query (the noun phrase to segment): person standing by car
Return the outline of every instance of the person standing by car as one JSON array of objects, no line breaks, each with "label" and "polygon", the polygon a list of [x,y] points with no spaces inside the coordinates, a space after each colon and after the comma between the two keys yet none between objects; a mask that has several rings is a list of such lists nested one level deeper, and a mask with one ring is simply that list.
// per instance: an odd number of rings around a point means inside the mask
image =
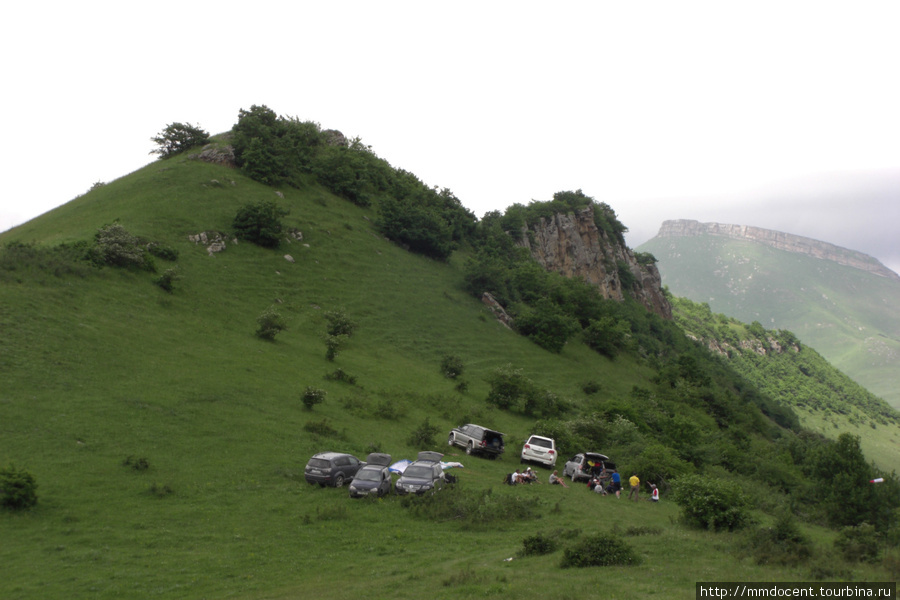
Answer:
[{"label": "person standing by car", "polygon": [[633,499],[634,501],[638,501],[639,492],[640,488],[640,480],[636,474],[637,473],[633,473],[629,480],[630,486],[630,490],[629,499]]},{"label": "person standing by car", "polygon": [[620,475],[617,470],[614,469],[611,478],[612,482],[611,485],[611,489],[615,494],[617,498],[620,498],[621,490],[621,480]]}]

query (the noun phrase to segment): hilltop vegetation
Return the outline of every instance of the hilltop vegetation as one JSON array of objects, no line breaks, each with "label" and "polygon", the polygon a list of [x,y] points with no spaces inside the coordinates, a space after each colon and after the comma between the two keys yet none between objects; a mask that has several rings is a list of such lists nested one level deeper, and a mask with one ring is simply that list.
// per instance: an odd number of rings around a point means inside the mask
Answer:
[{"label": "hilltop vegetation", "polygon": [[[549,208],[539,203],[475,221],[449,192],[437,192],[379,158],[360,142],[328,144],[336,135],[258,107],[242,113],[232,134],[238,169],[196,160],[196,152],[184,151],[105,185],[0,237],[0,465],[15,464],[9,473],[37,481],[37,502],[30,510],[0,511],[0,558],[7,567],[1,595],[43,598],[360,596],[377,587],[401,598],[483,595],[581,597],[586,587],[604,586],[612,596],[653,591],[693,597],[694,583],[719,574],[735,580],[885,579],[896,561],[898,479],[869,465],[852,435],[831,441],[802,429],[793,411],[685,335],[678,324],[650,314],[633,301],[604,301],[583,284],[542,271],[510,241],[504,226]],[[506,432],[508,452],[497,462],[463,457],[458,486],[436,497],[351,503],[343,491],[306,486],[301,470],[315,451],[388,452],[400,460],[424,449],[447,450],[445,432],[470,421]],[[564,457],[585,450],[601,451],[663,489],[663,503],[630,503],[592,494],[582,486],[502,486],[503,475],[518,467],[518,449],[531,433],[554,435]],[[670,495],[670,488],[693,477],[709,482],[710,490],[738,500],[726,525],[692,498]],[[246,207],[271,207],[279,223],[277,243],[233,242]],[[802,550],[775,561],[761,550],[774,519],[801,541]],[[847,562],[834,542],[855,535],[877,550],[877,564]],[[624,230],[610,209],[579,192],[561,192],[553,201],[593,207],[612,232]],[[484,290],[493,292],[518,321],[518,332],[505,328],[479,300]],[[560,565],[578,555],[602,565],[615,553],[628,558],[625,566],[582,569],[576,576]],[[188,236],[219,232],[226,249],[214,254]],[[279,316],[277,333],[258,335],[261,315]],[[690,509],[701,530],[681,522],[673,500]],[[156,280],[173,268],[178,276],[168,290]],[[884,474],[884,485],[867,483]]]}]

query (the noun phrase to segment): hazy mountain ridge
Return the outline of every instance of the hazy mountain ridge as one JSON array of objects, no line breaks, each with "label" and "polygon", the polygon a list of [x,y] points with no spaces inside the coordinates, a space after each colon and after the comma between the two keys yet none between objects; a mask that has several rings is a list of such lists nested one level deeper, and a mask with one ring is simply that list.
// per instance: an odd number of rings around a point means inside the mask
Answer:
[{"label": "hazy mountain ridge", "polygon": [[842,265],[849,266],[884,277],[900,281],[900,275],[889,269],[875,258],[866,254],[822,241],[798,235],[751,226],[717,223],[713,222],[703,223],[693,220],[668,220],[663,222],[656,237],[663,238],[708,235],[720,236],[733,239],[757,242],[777,249],[832,261]]},{"label": "hazy mountain ridge", "polygon": [[640,250],[652,253],[657,259],[663,282],[674,295],[709,304],[712,310],[748,323],[758,321],[766,327],[791,330],[806,344],[812,346],[839,369],[896,408],[900,405],[900,394],[896,386],[896,374],[900,368],[900,320],[895,309],[900,303],[900,278],[872,257],[823,242],[757,228],[682,221],[665,222],[659,235],[640,246]]}]

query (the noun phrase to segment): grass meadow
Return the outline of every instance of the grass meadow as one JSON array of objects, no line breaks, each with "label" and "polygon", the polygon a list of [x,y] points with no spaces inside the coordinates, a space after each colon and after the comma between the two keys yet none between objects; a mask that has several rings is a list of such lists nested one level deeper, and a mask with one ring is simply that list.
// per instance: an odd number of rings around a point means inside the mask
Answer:
[{"label": "grass meadow", "polygon": [[[156,163],[102,187],[0,237],[0,241],[52,245],[90,239],[97,228],[117,220],[133,233],[178,249],[178,281],[171,295],[153,284],[154,274],[105,268],[59,272],[42,257],[0,271],[0,462],[28,470],[38,480],[38,506],[23,512],[0,511],[0,597],[7,599],[235,598],[248,599],[329,598],[582,598],[586,596],[690,598],[696,581],[805,581],[813,577],[885,580],[893,563],[844,567],[830,553],[832,531],[807,527],[818,557],[800,567],[763,565],[741,551],[745,533],[702,533],[683,526],[671,501],[633,503],[590,493],[585,486],[503,486],[503,476],[518,466],[518,451],[534,422],[487,406],[485,376],[498,366],[511,363],[537,382],[581,406],[624,395],[651,376],[649,368],[626,356],[611,362],[575,342],[553,355],[501,326],[479,302],[461,291],[463,253],[444,264],[411,254],[381,238],[373,224],[376,215],[315,189],[282,190],[287,225],[302,230],[303,240],[274,251],[240,243],[213,257],[187,237],[202,231],[227,231],[239,205],[276,197],[274,191],[223,168],[180,158]],[[345,489],[311,487],[302,479],[305,462],[318,451],[389,452],[395,459],[415,457],[408,436],[427,419],[437,428],[434,447],[463,462],[458,485],[429,502],[468,501],[468,513],[439,519],[412,499],[350,500]],[[635,548],[639,566],[561,569],[563,550],[583,536],[609,531]],[[444,445],[449,428],[467,422],[479,422],[507,433],[507,454],[495,461],[468,457]],[[325,359],[325,311],[343,310],[359,325],[333,362]],[[288,327],[271,343],[255,337],[256,317],[271,306],[284,315]],[[440,374],[439,364],[445,353],[463,358],[465,391]],[[558,541],[557,551],[541,556],[521,556],[524,538],[539,534]],[[326,402],[306,411],[300,397],[307,385],[326,390]],[[599,382],[601,392],[589,397],[581,390],[587,380]],[[159,271],[173,265],[158,259]]]}]

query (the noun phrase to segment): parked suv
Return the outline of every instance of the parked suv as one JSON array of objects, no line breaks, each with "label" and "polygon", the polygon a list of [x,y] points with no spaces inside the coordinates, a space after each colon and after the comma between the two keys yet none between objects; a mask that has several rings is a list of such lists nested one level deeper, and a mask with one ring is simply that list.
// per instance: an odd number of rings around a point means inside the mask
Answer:
[{"label": "parked suv", "polygon": [[540,463],[550,467],[555,465],[557,458],[557,454],[554,440],[547,437],[535,435],[531,435],[523,446],[521,453],[521,462],[532,461]]},{"label": "parked suv", "polygon": [[380,497],[390,494],[392,485],[392,480],[389,468],[391,461],[391,455],[382,453],[372,453],[367,456],[365,465],[359,469],[349,487],[349,497],[356,498],[372,495]]},{"label": "parked suv", "polygon": [[503,453],[505,447],[503,440],[504,434],[475,424],[468,424],[455,428],[449,433],[448,445],[455,445],[464,448],[467,454],[483,454],[490,458],[495,458]]},{"label": "parked suv", "polygon": [[313,456],[306,465],[305,474],[306,481],[311,484],[318,484],[322,487],[329,485],[336,487],[342,487],[344,483],[353,479],[357,472],[364,464],[360,462],[358,458],[350,454],[331,452],[323,452]]},{"label": "parked suv", "polygon": [[422,495],[428,493],[433,494],[444,487],[445,478],[440,460],[444,456],[436,452],[424,452],[419,452],[417,460],[409,464],[405,469],[395,485],[395,492],[399,495],[411,494]]},{"label": "parked suv", "polygon": [[599,475],[604,468],[610,471],[614,470],[616,467],[614,463],[610,462],[607,456],[597,453],[588,452],[577,454],[569,459],[565,464],[563,476],[567,476],[571,477],[572,481],[576,482],[580,479],[588,480],[593,475]]}]

